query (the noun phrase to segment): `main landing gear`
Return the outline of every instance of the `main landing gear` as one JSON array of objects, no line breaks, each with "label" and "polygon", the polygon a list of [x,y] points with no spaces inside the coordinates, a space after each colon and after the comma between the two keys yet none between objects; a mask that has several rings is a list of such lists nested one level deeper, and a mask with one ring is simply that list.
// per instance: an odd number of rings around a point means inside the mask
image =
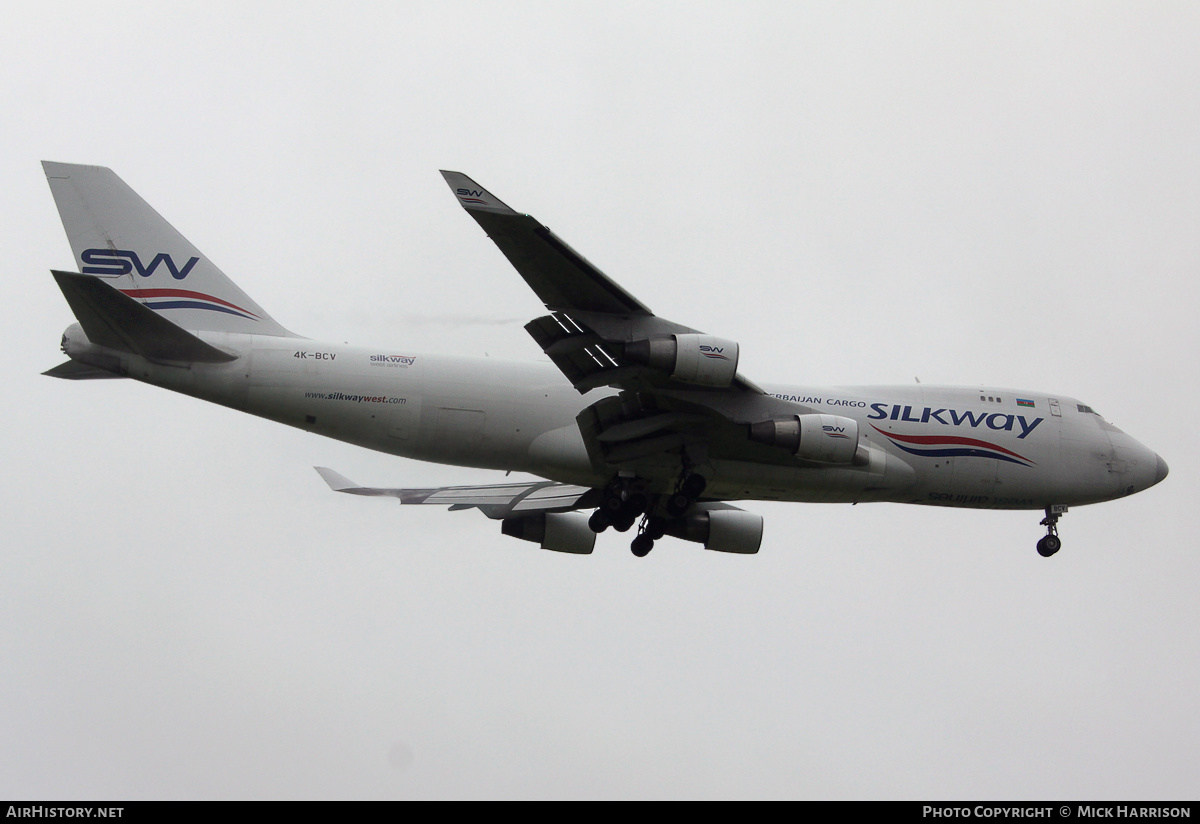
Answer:
[{"label": "main landing gear", "polygon": [[631,544],[631,551],[637,557],[645,557],[653,547],[655,541],[662,538],[666,533],[668,519],[660,515],[653,515],[647,514],[641,523],[639,533],[633,540]]},{"label": "main landing gear", "polygon": [[644,490],[644,483],[632,478],[618,478],[605,490],[600,506],[590,517],[588,523],[590,529],[598,535],[610,526],[620,532],[629,531],[641,515],[637,534],[631,542],[631,551],[637,557],[644,557],[651,551],[655,542],[665,536],[669,521],[683,516],[704,491],[708,482],[702,475],[691,473],[681,477],[676,486],[676,491],[668,496],[648,495]]},{"label": "main landing gear", "polygon": [[680,479],[677,485],[677,489],[666,501],[666,511],[672,517],[681,517],[702,494],[707,485],[707,481],[702,475],[695,473],[690,473]]},{"label": "main landing gear", "polygon": [[1055,505],[1045,509],[1046,516],[1040,523],[1047,528],[1047,535],[1037,542],[1037,551],[1043,557],[1049,557],[1061,550],[1062,542],[1057,533],[1057,523],[1062,514],[1067,512],[1067,506]]},{"label": "main landing gear", "polygon": [[648,498],[634,478],[616,478],[604,492],[600,506],[589,519],[589,528],[598,535],[610,526],[620,532],[626,532],[631,528],[639,516],[645,512],[649,502]]}]

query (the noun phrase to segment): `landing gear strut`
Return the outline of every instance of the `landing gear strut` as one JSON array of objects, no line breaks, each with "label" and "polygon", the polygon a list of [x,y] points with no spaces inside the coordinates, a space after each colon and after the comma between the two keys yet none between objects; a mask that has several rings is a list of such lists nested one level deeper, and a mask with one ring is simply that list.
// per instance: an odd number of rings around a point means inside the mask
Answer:
[{"label": "landing gear strut", "polygon": [[645,557],[652,549],[655,541],[663,537],[666,533],[668,520],[660,515],[652,515],[648,514],[643,518],[638,534],[631,543],[631,551],[637,557]]},{"label": "landing gear strut", "polygon": [[639,528],[639,533],[630,546],[633,554],[638,557],[643,557],[649,553],[655,541],[665,536],[669,520],[683,517],[703,493],[707,485],[707,478],[693,470],[694,465],[685,453],[683,457],[683,465],[673,493],[665,497],[665,501],[657,497],[652,505],[644,506],[641,511],[646,513]]},{"label": "landing gear strut", "polygon": [[649,504],[647,496],[630,479],[618,478],[605,491],[598,509],[593,513],[588,522],[589,528],[596,533],[601,533],[611,526],[619,532],[625,532],[632,528],[637,519],[646,512]]},{"label": "landing gear strut", "polygon": [[588,519],[588,526],[595,533],[601,533],[611,527],[620,532],[629,531],[641,516],[641,522],[631,544],[631,551],[637,557],[644,557],[651,551],[655,542],[666,534],[669,521],[684,516],[705,490],[708,482],[704,476],[691,470],[692,464],[685,459],[683,469],[676,483],[674,492],[667,496],[649,493],[645,481],[629,476],[618,477],[604,490],[599,506]]},{"label": "landing gear strut", "polygon": [[666,505],[667,513],[673,517],[681,517],[700,496],[706,487],[707,482],[703,475],[691,473],[680,477],[676,491],[668,497]]},{"label": "landing gear strut", "polygon": [[1037,551],[1043,557],[1050,557],[1061,549],[1062,542],[1057,533],[1057,523],[1059,519],[1067,510],[1067,506],[1054,505],[1045,510],[1046,516],[1040,523],[1047,528],[1047,535],[1037,542]]}]

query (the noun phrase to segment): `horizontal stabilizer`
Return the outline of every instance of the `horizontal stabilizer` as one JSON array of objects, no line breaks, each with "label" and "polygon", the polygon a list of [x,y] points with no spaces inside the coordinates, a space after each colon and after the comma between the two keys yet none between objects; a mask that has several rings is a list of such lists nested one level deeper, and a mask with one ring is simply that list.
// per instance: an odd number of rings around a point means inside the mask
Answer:
[{"label": "horizontal stabilizer", "polygon": [[52,271],[53,275],[89,340],[96,345],[141,356],[156,361],[216,363],[234,361],[235,356],[214,347],[138,302],[97,277],[76,273]]},{"label": "horizontal stabilizer", "polygon": [[43,375],[62,379],[77,380],[120,378],[124,376],[93,366],[71,360],[65,362],[42,373]]}]

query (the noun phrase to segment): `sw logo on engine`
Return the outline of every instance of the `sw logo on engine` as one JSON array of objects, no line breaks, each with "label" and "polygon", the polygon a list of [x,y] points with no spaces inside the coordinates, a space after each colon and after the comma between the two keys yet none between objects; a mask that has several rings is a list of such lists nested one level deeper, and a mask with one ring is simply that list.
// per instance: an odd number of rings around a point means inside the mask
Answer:
[{"label": "sw logo on engine", "polygon": [[86,264],[80,271],[84,274],[107,276],[117,276],[129,274],[135,270],[142,277],[147,278],[152,276],[160,264],[165,264],[172,277],[177,280],[184,279],[200,259],[192,256],[180,269],[168,253],[157,253],[148,265],[144,265],[135,251],[129,250],[87,249],[81,253],[82,262]]}]

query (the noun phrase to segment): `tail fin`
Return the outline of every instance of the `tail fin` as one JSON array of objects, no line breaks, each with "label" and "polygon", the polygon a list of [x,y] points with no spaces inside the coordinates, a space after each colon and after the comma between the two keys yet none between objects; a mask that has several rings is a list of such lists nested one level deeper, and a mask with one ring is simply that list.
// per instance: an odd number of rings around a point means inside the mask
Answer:
[{"label": "tail fin", "polygon": [[80,272],[101,279],[183,329],[228,332],[296,337],[276,322],[126,184],[108,168],[43,161],[43,166]]}]

